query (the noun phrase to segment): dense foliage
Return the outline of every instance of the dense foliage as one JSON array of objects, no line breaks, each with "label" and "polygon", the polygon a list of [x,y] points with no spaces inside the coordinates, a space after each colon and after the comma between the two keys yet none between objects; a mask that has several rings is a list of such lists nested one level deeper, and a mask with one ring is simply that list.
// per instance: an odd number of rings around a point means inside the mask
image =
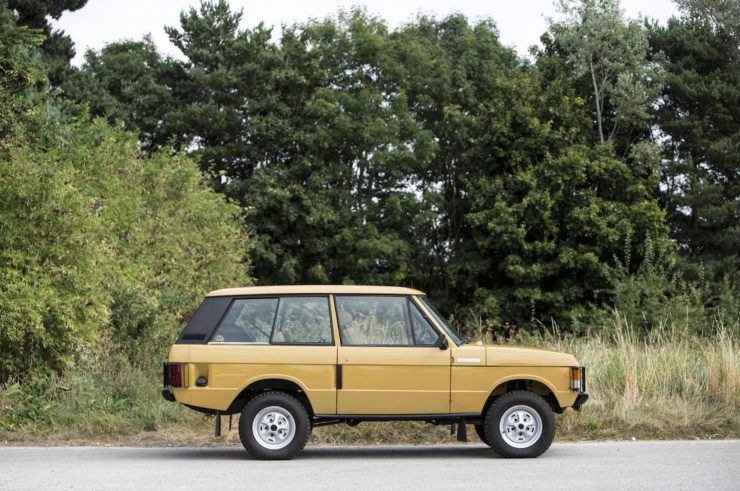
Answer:
[{"label": "dense foliage", "polygon": [[[250,250],[256,279],[261,283],[336,282],[409,284],[427,290],[450,312],[490,324],[530,325],[533,320],[579,321],[591,309],[610,302],[615,268],[627,252],[633,273],[639,268],[646,239],[659,249],[670,249],[664,215],[658,203],[660,155],[650,139],[649,110],[661,86],[654,80],[659,70],[648,57],[647,30],[639,23],[625,21],[614,2],[585,2],[585,11],[566,6],[567,22],[554,24],[533,64],[524,62],[500,42],[493,22],[470,23],[459,14],[443,19],[422,17],[391,32],[383,21],[357,9],[332,18],[286,27],[279,42],[272,43],[270,29],[239,29],[240,16],[224,2],[208,3],[182,13],[180,27],[166,29],[185,57],[182,61],[160,57],[150,41],[117,43],[87,54],[87,62],[67,93],[81,102],[89,101],[92,111],[137,130],[146,148],[155,149],[170,142],[196,158],[214,186],[246,207],[255,238]],[[578,45],[574,40],[605,33],[616,33],[603,44]],[[600,52],[598,72],[584,71],[584,57],[591,59]],[[604,79],[594,93],[588,80],[597,75]],[[624,47],[631,48],[629,60],[621,54]]]},{"label": "dense foliage", "polygon": [[6,1],[8,9],[17,13],[17,25],[33,29],[43,35],[43,40],[40,46],[40,54],[44,61],[44,67],[50,83],[54,88],[62,84],[69,74],[73,72],[70,62],[75,55],[74,43],[70,37],[62,31],[52,28],[49,18],[58,19],[66,12],[78,10],[87,4],[87,0],[2,0],[0,4],[0,9]]},{"label": "dense foliage", "polygon": [[60,371],[83,358],[118,351],[135,363],[161,359],[165,347],[200,300],[204,291],[229,284],[242,284],[248,281],[244,260],[245,236],[238,219],[240,211],[206,186],[195,163],[184,156],[172,156],[165,151],[141,155],[135,136],[98,121],[64,119],[53,107],[32,103],[42,94],[27,95],[40,73],[31,54],[38,40],[27,28],[14,26],[7,11],[2,11],[0,62],[3,72],[3,126],[0,135],[0,374],[1,379]]}]

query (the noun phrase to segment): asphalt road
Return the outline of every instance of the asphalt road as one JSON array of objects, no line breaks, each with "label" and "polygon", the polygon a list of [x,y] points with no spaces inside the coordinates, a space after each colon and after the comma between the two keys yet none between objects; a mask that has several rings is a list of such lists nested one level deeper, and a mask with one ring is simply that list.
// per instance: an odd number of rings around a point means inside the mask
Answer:
[{"label": "asphalt road", "polygon": [[282,462],[263,462],[248,460],[242,448],[112,448],[90,447],[0,447],[0,489],[260,489],[322,490],[391,489],[455,490],[496,489],[667,489],[740,490],[740,440],[723,441],[556,443],[540,458],[533,460],[506,460],[494,457],[488,448],[479,445],[396,447],[308,447],[297,460]]}]

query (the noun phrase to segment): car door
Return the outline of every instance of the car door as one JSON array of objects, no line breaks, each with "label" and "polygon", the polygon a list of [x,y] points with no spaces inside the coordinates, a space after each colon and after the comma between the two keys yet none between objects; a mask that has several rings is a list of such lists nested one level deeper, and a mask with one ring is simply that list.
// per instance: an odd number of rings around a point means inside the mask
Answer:
[{"label": "car door", "polygon": [[342,414],[439,414],[450,413],[450,350],[439,349],[439,341],[444,334],[437,331],[410,297],[385,295],[335,295],[334,302],[341,343],[338,349],[337,413]]}]

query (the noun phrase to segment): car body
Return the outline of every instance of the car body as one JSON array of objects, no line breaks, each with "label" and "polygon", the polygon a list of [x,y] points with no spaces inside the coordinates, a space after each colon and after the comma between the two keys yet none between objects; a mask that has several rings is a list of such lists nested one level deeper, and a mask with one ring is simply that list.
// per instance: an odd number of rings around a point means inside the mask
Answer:
[{"label": "car body", "polygon": [[572,407],[578,410],[588,397],[585,391],[585,370],[572,355],[538,349],[488,345],[467,341],[448,325],[419,290],[398,287],[325,285],[254,287],[219,290],[209,293],[169,352],[164,369],[164,398],[215,416],[240,414],[240,435],[247,452],[258,458],[291,458],[303,449],[312,427],[343,422],[352,424],[372,420],[422,420],[437,424],[458,424],[458,436],[464,440],[465,424],[473,424],[481,439],[505,457],[532,457],[548,449],[554,434],[554,413]]}]

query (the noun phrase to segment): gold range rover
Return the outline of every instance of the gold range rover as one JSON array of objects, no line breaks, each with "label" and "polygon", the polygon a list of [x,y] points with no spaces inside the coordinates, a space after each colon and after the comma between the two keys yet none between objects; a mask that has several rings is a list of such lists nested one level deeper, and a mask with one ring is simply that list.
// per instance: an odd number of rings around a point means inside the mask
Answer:
[{"label": "gold range rover", "polygon": [[572,355],[537,349],[488,345],[470,341],[450,327],[421,292],[410,288],[370,286],[275,286],[226,289],[210,292],[171,349],[164,370],[164,398],[216,417],[216,435],[220,434],[221,416],[239,414],[238,431],[245,450],[257,459],[290,459],[302,451],[313,427],[343,423],[353,425],[366,421],[420,420],[434,424],[457,425],[457,439],[467,441],[466,425],[471,424],[482,441],[503,457],[537,457],[549,448],[555,433],[554,415],[570,407],[579,410],[589,397],[585,392],[585,370]]}]

